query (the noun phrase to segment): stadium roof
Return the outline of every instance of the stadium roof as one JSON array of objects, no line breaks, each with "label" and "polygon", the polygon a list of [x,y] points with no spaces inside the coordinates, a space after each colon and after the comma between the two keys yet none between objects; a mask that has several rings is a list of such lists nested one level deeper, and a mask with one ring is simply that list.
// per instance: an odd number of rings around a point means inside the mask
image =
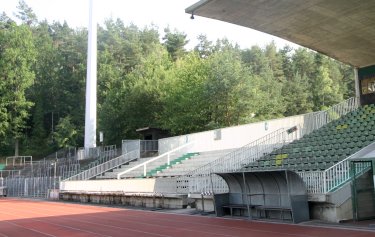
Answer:
[{"label": "stadium roof", "polygon": [[375,64],[375,1],[371,0],[310,0],[306,1],[300,0],[201,0],[185,10],[187,13],[215,19],[243,26],[271,34],[325,54],[342,62],[358,67],[363,67]]}]

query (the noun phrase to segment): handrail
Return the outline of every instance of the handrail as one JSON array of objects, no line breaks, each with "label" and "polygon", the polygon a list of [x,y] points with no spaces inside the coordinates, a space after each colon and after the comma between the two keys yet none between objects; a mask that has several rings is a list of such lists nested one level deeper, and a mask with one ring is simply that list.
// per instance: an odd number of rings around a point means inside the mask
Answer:
[{"label": "handrail", "polygon": [[359,106],[360,105],[358,97],[352,97],[348,99],[327,109],[327,110],[309,113],[304,115],[304,121],[305,119],[304,125],[302,131],[301,137],[310,133],[320,128],[326,124],[343,116],[352,111],[356,110]]},{"label": "handrail", "polygon": [[[343,160],[330,167],[324,171],[325,182],[324,186],[325,188],[325,192],[329,192],[335,189],[345,183],[349,180],[351,179],[350,168],[350,164],[349,160],[355,157],[356,157],[365,149],[369,146],[371,146],[371,144],[349,156]],[[356,173],[363,171],[369,167],[365,162],[364,164],[360,164],[356,169]]]},{"label": "handrail", "polygon": [[[364,154],[373,150],[374,143],[365,147],[360,150],[337,163],[323,171],[314,171],[298,172],[306,184],[307,192],[313,194],[324,194],[332,191],[341,186],[352,178],[350,171],[350,160],[356,157],[360,157]],[[357,173],[362,172],[370,166],[362,164],[355,168]]]},{"label": "handrail", "polygon": [[125,154],[113,159],[96,166],[92,168],[86,170],[80,173],[70,177],[64,180],[65,181],[78,180],[86,180],[96,176],[113,169],[123,164],[139,158],[139,150],[134,150]]},{"label": "handrail", "polygon": [[194,142],[190,142],[183,145],[156,157],[142,163],[124,171],[117,174],[117,179],[121,179],[121,176],[132,171],[141,167],[143,167],[143,175],[146,176],[147,170],[147,164],[151,163],[155,161],[159,160],[164,157],[167,157],[167,162],[169,166],[170,162],[170,155],[175,152],[181,150],[186,147],[190,146],[194,144]]}]

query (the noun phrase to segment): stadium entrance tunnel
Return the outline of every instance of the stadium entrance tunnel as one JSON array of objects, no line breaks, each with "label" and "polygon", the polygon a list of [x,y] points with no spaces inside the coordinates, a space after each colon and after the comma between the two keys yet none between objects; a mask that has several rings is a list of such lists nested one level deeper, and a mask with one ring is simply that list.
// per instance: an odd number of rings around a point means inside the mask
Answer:
[{"label": "stadium entrance tunnel", "polygon": [[356,158],[351,160],[350,165],[352,184],[352,193],[353,215],[353,219],[357,221],[371,219],[375,219],[375,187],[374,182],[375,178],[374,173],[375,162],[375,158]]},{"label": "stadium entrance tunnel", "polygon": [[214,203],[217,216],[224,216],[224,215],[248,217],[250,219],[276,219],[284,221],[290,221],[297,223],[309,220],[309,212],[308,199],[305,184],[298,174],[294,172],[286,170],[280,170],[276,171],[255,171],[224,173],[216,173],[225,180],[229,188],[229,193],[219,194],[214,194]]}]

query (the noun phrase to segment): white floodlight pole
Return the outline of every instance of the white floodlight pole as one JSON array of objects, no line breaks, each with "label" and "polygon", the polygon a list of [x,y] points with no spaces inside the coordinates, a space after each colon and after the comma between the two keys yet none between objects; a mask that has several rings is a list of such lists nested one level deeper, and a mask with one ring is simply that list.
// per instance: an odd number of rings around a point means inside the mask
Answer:
[{"label": "white floodlight pole", "polygon": [[86,98],[85,121],[85,134],[84,141],[85,153],[88,154],[89,149],[96,147],[96,117],[97,95],[97,23],[94,8],[95,4],[95,0],[89,0],[90,8],[89,16],[88,39],[88,46],[87,67],[86,90]]}]

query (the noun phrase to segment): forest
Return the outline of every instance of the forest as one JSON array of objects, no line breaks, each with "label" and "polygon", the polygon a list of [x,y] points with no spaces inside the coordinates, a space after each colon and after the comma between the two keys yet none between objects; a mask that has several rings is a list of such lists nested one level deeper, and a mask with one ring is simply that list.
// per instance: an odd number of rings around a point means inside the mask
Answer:
[{"label": "forest", "polygon": [[[122,20],[110,18],[98,26],[98,131],[104,132],[104,144],[120,144],[122,139],[132,139],[140,137],[135,130],[144,127],[155,127],[167,130],[173,135],[183,134],[277,118],[322,110],[354,95],[354,81],[353,68],[316,52],[301,47],[294,49],[288,46],[277,48],[274,42],[263,47],[255,46],[244,49],[226,39],[210,42],[205,35],[198,36],[199,42],[192,50],[185,47],[189,40],[185,33],[176,29],[164,28],[164,34],[160,35],[158,27],[153,25],[141,28],[135,25],[125,25]],[[0,14],[0,156],[14,155],[16,149],[22,155],[41,157],[65,147],[79,147],[83,145],[87,48],[87,28],[71,28],[66,22],[51,22],[40,20],[29,6],[20,0],[17,13],[12,18],[4,13]]]}]

